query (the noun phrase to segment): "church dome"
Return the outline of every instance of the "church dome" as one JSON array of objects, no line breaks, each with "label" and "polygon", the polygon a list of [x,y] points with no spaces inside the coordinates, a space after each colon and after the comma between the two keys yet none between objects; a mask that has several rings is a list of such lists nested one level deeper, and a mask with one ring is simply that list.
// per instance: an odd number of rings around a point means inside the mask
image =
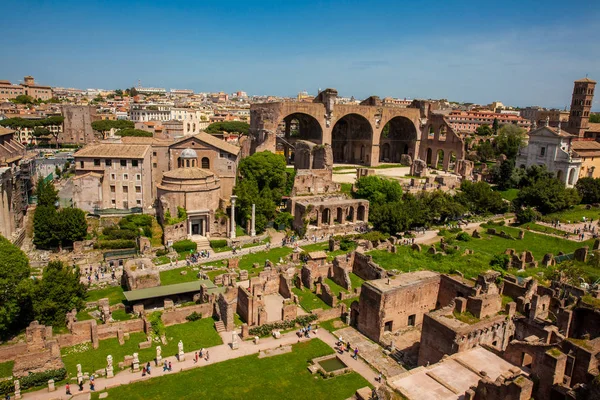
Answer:
[{"label": "church dome", "polygon": [[183,150],[180,155],[180,158],[185,159],[195,159],[198,157],[196,151],[190,148],[187,148]]}]

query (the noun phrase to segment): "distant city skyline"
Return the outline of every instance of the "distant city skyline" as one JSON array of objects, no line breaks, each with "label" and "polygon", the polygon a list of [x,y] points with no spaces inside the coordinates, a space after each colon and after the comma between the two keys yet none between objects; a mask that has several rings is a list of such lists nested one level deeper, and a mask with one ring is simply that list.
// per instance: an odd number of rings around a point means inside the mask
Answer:
[{"label": "distant city skyline", "polygon": [[[199,92],[244,91],[251,95],[294,96],[303,89],[315,95],[318,88],[336,87],[341,96],[363,99],[371,95],[405,98],[444,98],[453,101],[487,104],[497,100],[512,106],[569,107],[574,80],[587,76],[600,81],[600,54],[594,51],[600,7],[597,1],[583,0],[573,8],[554,0],[545,2],[541,8],[536,1],[505,1],[500,5],[470,2],[434,1],[421,4],[386,1],[371,2],[289,1],[202,3],[175,1],[159,4],[116,1],[90,2],[9,1],[2,5],[4,14],[25,17],[4,19],[0,46],[8,56],[0,66],[0,79],[8,79],[15,83],[25,75],[33,75],[39,83],[51,86],[112,89],[136,86],[139,79],[143,86],[188,89]],[[600,96],[595,96],[593,110],[600,111]]]}]

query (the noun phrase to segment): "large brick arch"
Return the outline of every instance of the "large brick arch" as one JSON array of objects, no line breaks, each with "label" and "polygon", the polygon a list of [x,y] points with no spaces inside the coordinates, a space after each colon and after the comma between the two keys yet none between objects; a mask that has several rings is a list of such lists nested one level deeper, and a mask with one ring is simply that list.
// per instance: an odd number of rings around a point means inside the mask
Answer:
[{"label": "large brick arch", "polygon": [[[276,134],[278,126],[284,119],[297,114],[312,118],[319,124],[322,134],[322,144],[332,144],[332,133],[337,123],[354,114],[364,118],[371,128],[371,143],[365,143],[365,148],[369,147],[370,156],[362,159],[365,164],[373,166],[378,165],[380,161],[381,145],[389,145],[390,161],[394,162],[398,161],[398,152],[405,153],[405,144],[395,143],[397,148],[393,149],[390,140],[382,140],[381,136],[385,126],[392,121],[401,121],[407,128],[411,123],[417,138],[409,143],[409,153],[415,158],[426,159],[427,148],[431,148],[434,155],[440,150],[444,150],[444,169],[448,168],[451,153],[455,154],[457,160],[464,159],[464,143],[444,120],[443,115],[431,113],[431,108],[428,102],[415,102],[413,106],[406,108],[383,105],[375,96],[360,104],[335,104],[336,90],[326,89],[312,103],[302,102],[286,102],[253,104],[251,108],[250,139],[251,139],[250,152],[269,150],[274,152],[276,148]],[[429,127],[433,129],[434,137],[428,137]]]}]

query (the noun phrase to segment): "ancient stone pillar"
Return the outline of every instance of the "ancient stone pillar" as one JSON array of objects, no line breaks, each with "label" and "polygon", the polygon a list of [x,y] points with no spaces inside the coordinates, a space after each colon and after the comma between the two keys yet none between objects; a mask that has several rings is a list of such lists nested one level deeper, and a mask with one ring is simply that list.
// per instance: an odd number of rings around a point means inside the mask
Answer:
[{"label": "ancient stone pillar", "polygon": [[255,223],[255,204],[252,204],[252,210],[251,229],[251,237],[252,237],[256,236]]},{"label": "ancient stone pillar", "polygon": [[231,198],[231,227],[230,236],[231,240],[236,238],[236,234],[235,213],[235,204],[237,197],[238,196],[232,195]]}]

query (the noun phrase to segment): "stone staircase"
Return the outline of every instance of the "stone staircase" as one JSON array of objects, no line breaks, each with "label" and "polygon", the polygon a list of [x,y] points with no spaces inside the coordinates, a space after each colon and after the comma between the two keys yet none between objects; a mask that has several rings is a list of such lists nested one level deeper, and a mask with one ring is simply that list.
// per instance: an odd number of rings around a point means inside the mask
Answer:
[{"label": "stone staircase", "polygon": [[214,325],[217,332],[219,333],[224,332],[226,331],[225,326],[223,322],[223,321],[218,320],[220,321],[215,321]]},{"label": "stone staircase", "polygon": [[211,249],[210,245],[210,241],[205,237],[203,236],[199,236],[195,235],[197,236],[192,236],[191,240],[197,243],[197,249],[198,251],[203,250],[209,250]]}]

